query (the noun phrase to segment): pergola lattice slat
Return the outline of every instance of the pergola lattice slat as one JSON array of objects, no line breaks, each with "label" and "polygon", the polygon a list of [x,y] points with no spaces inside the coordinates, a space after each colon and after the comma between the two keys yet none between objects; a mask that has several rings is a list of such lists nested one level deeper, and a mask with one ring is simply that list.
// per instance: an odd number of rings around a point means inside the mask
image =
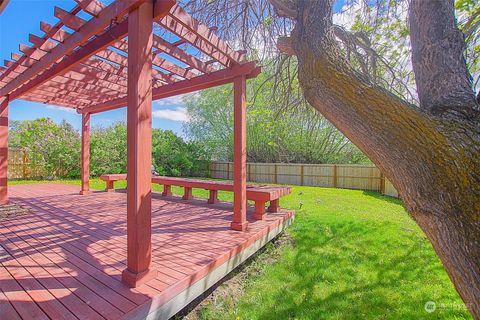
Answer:
[{"label": "pergola lattice slat", "polygon": [[86,12],[95,17],[98,17],[99,13],[105,8],[105,5],[100,2],[96,0],[75,0],[80,7]]}]

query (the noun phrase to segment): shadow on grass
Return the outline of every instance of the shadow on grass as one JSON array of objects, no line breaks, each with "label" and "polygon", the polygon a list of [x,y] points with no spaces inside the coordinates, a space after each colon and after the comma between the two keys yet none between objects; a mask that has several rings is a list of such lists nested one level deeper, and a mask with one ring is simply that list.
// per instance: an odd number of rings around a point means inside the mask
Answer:
[{"label": "shadow on grass", "polygon": [[386,195],[384,195],[378,192],[372,191],[363,191],[362,194],[366,196],[372,197],[376,199],[388,202],[393,204],[397,204],[403,206],[404,208],[404,204],[402,200],[401,199]]},{"label": "shadow on grass", "polygon": [[[344,221],[324,227],[323,232],[312,230],[304,232],[296,232],[296,248],[285,270],[277,270],[270,292],[258,292],[259,295],[267,294],[266,303],[259,301],[256,305],[250,298],[247,306],[243,305],[241,309],[256,308],[253,318],[260,319],[420,319],[470,318],[468,312],[461,307],[461,303],[436,256],[432,252],[430,245],[425,239],[414,234],[406,234],[399,238],[405,242],[390,239],[384,224],[373,226],[351,221]],[[427,313],[424,308],[425,303],[430,300],[447,303],[460,303],[460,308],[438,310],[434,313]]]}]

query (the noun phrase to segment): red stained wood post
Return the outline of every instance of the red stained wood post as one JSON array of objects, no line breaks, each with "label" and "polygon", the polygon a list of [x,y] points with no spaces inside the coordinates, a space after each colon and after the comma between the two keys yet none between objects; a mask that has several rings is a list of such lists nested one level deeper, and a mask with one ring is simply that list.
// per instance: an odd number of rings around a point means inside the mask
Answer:
[{"label": "red stained wood post", "polygon": [[80,194],[84,195],[90,193],[90,186],[89,181],[90,173],[89,169],[90,159],[90,113],[82,113],[82,138],[81,161],[81,189]]},{"label": "red stained wood post", "polygon": [[123,271],[122,278],[124,283],[131,287],[136,287],[156,277],[157,271],[151,268],[151,171],[152,157],[151,153],[152,129],[152,46],[153,4],[152,0],[147,0],[136,9],[128,14],[128,24],[129,53],[128,58],[128,95],[127,118],[127,136],[128,143],[127,164],[127,268]]},{"label": "red stained wood post", "polygon": [[162,195],[165,196],[172,196],[171,186],[169,185],[164,185]]},{"label": "red stained wood post", "polygon": [[3,100],[0,100],[0,204],[7,204],[9,200],[8,197],[8,109],[9,101],[8,97],[4,97]]},{"label": "red stained wood post", "polygon": [[216,190],[209,190],[209,196],[208,203],[211,204],[215,204],[219,202],[218,197],[218,191]]},{"label": "red stained wood post", "polygon": [[193,199],[192,188],[190,187],[184,187],[184,194],[182,198],[184,200],[191,200]]},{"label": "red stained wood post", "polygon": [[234,172],[233,176],[234,202],[234,207],[233,220],[231,224],[231,229],[241,231],[247,230],[248,224],[246,217],[247,206],[246,187],[246,103],[246,78],[244,74],[234,79]]}]

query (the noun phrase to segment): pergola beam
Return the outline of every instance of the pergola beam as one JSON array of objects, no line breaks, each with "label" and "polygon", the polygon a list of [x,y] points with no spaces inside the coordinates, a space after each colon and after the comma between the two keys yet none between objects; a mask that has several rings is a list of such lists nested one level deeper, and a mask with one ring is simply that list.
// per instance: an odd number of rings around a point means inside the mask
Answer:
[{"label": "pergola beam", "polygon": [[66,107],[72,108],[72,104],[80,107],[84,107],[89,105],[90,104],[83,103],[76,100],[70,99],[72,100],[67,100],[60,98],[56,97],[54,98],[48,97],[39,93],[34,92],[30,92],[24,96],[23,99],[36,102],[43,104],[49,104]]},{"label": "pergola beam", "polygon": [[[187,80],[153,89],[153,100],[156,100],[173,96],[192,92],[217,86],[233,82],[236,77],[243,75],[245,75],[247,79],[254,78],[260,73],[261,68],[256,66],[256,62],[249,62],[242,65],[238,65],[234,67],[220,70],[207,75],[203,75]],[[88,112],[91,113],[96,113],[120,108],[126,106],[127,102],[127,98],[120,98],[101,104],[87,107],[76,110],[80,113]]]}]

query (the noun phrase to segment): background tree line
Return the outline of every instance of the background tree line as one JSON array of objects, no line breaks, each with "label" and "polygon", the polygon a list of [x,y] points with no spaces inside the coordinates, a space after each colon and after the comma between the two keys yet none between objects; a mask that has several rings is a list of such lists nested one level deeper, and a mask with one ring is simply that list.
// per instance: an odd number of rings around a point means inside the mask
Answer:
[{"label": "background tree line", "polygon": [[[279,163],[370,163],[368,158],[342,134],[323,117],[319,116],[317,112],[307,105],[300,92],[298,81],[294,81],[287,83],[291,88],[291,94],[283,95],[274,79],[280,75],[268,64],[258,77],[247,82],[247,158],[248,162]],[[203,146],[213,159],[231,161],[233,157],[233,92],[231,84],[219,87],[211,88],[189,96],[184,99],[190,120],[183,126],[188,138]],[[300,108],[304,112],[297,112]]]},{"label": "background tree line", "polygon": [[[10,125],[9,140],[10,147],[23,149],[27,151],[31,167],[42,167],[46,178],[78,178],[80,173],[81,135],[72,125],[65,121],[58,124],[47,118],[22,121],[12,121]],[[153,129],[152,138],[152,152],[154,169],[160,174],[174,176],[200,175],[204,174],[209,162],[203,150],[198,144],[186,142],[170,130]],[[91,176],[98,176],[105,173],[125,173],[127,162],[127,134],[126,123],[118,122],[108,127],[93,127],[91,131],[91,151],[90,168]]]}]

